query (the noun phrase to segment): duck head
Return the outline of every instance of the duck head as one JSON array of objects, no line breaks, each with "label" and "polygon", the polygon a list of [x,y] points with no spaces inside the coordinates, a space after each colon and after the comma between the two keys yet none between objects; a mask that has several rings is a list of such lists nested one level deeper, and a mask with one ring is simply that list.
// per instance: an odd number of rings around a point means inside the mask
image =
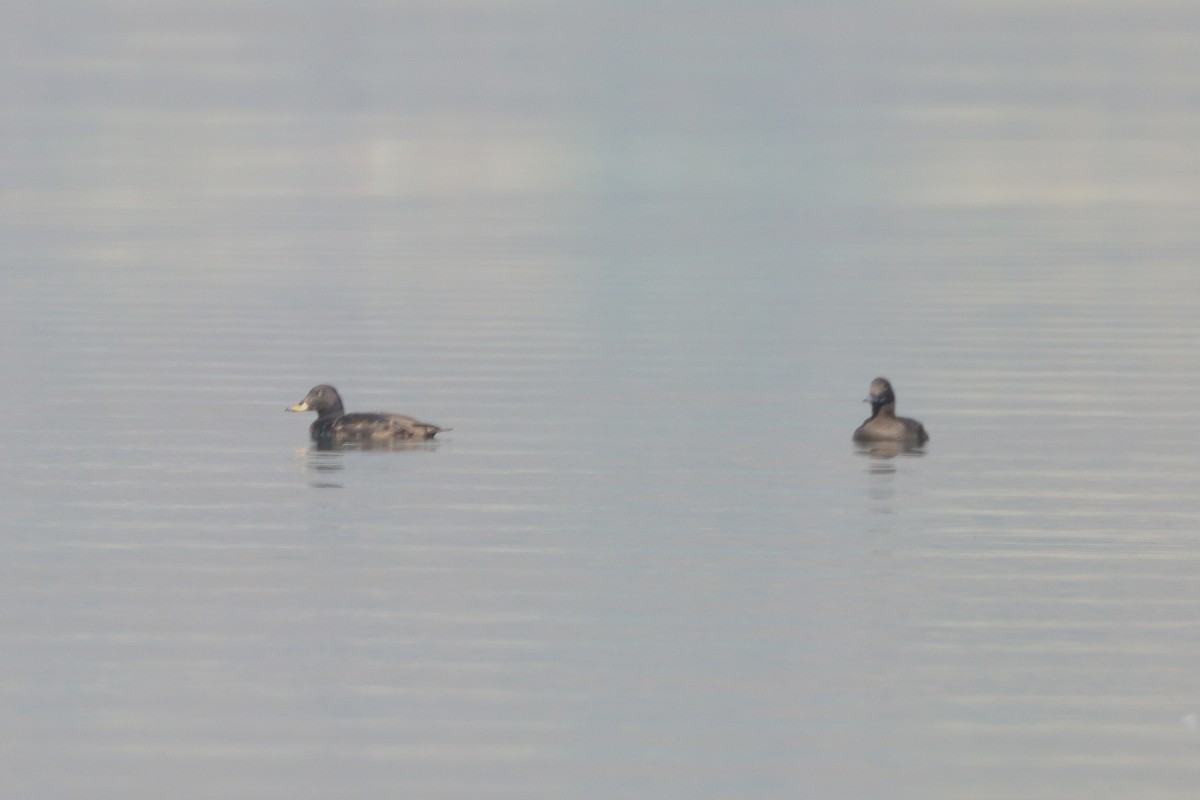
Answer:
[{"label": "duck head", "polygon": [[295,412],[316,411],[320,417],[332,414],[340,415],[344,413],[342,401],[336,389],[329,385],[318,385],[313,387],[299,403],[285,410]]}]

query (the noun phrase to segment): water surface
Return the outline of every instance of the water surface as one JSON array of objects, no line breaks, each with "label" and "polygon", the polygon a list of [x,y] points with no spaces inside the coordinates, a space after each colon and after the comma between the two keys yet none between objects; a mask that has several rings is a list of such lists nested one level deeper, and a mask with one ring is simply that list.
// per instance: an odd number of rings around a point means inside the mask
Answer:
[{"label": "water surface", "polygon": [[[8,12],[0,134],[0,364],[6,377],[0,648],[0,789],[14,797],[982,798],[1191,797],[1200,778],[1197,447],[1198,172],[1197,19],[1188,5],[904,7],[654,3],[600,8],[514,3],[189,6],[116,1],[60,14],[48,6]],[[320,381],[338,385],[350,410],[395,410],[455,429],[428,445],[391,451],[320,451],[305,439],[309,420],[281,412]],[[871,378],[891,378],[903,413],[923,420],[933,439],[922,451],[879,459],[850,444]]]}]

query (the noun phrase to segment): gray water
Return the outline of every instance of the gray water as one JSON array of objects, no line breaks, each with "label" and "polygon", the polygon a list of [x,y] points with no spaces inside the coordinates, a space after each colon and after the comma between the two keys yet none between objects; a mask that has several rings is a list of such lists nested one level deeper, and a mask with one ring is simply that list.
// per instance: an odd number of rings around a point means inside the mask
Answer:
[{"label": "gray water", "polygon": [[[53,798],[1193,798],[1200,783],[1200,423],[1200,325],[1200,17],[1189,4],[858,4],[854,9],[778,3],[130,3],[11,5],[0,28],[0,367],[5,377],[0,574],[0,796]],[[351,410],[395,410],[454,429],[431,444],[392,451],[319,451],[307,441],[308,418],[282,412],[317,382],[335,383]],[[896,385],[900,412],[923,420],[933,440],[917,453],[861,453],[850,442],[870,379],[884,374]]]}]

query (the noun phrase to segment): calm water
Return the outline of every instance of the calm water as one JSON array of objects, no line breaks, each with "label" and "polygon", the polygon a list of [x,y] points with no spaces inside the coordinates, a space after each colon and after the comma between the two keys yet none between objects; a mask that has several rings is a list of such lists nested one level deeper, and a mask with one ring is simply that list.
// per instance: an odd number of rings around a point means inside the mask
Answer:
[{"label": "calm water", "polygon": [[[1197,419],[1200,288],[1200,16],[1187,4],[975,4],[966,12],[931,3],[833,10],[796,4],[662,3],[637,4],[437,3],[56,4],[5,11],[0,108],[0,364],[6,377],[0,569],[0,791],[5,797],[118,798],[1193,798],[1200,782],[1200,424]],[[317,452],[305,438],[310,418],[281,413],[318,381],[337,384],[351,410],[397,410],[455,429],[430,445],[396,452]],[[900,411],[922,419],[933,436],[923,452],[878,459],[850,445],[869,380],[882,373],[896,384]]]}]

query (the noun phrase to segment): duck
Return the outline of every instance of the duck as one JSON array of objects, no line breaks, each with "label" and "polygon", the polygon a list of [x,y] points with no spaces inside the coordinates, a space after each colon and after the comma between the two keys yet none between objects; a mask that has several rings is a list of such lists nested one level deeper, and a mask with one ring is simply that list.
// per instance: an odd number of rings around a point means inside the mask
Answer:
[{"label": "duck", "polygon": [[322,384],[313,387],[300,402],[285,409],[292,412],[316,411],[317,419],[310,427],[310,438],[319,441],[365,441],[426,440],[431,439],[438,433],[449,429],[422,422],[407,416],[385,412],[365,412],[345,413],[343,402],[337,390],[332,385]]},{"label": "duck", "polygon": [[886,378],[878,377],[871,382],[868,396],[863,401],[871,404],[872,410],[871,417],[862,423],[854,432],[853,440],[857,442],[894,442],[912,445],[922,445],[930,439],[922,423],[914,419],[895,416],[896,398],[892,385]]}]

